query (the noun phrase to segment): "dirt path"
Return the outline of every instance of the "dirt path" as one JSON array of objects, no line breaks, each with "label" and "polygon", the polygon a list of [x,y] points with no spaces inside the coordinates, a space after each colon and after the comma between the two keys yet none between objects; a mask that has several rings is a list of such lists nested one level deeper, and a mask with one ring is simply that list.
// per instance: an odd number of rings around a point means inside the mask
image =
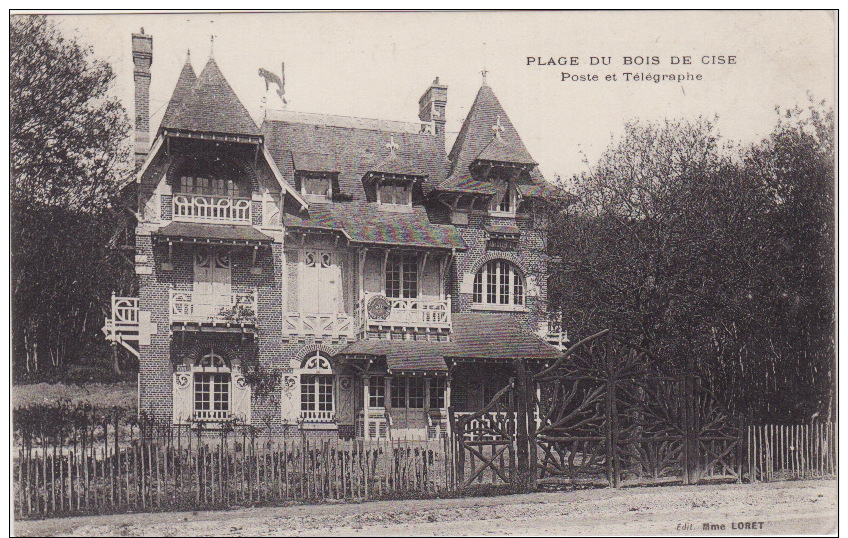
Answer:
[{"label": "dirt path", "polygon": [[[702,534],[703,524],[724,525],[724,530],[713,530],[710,534],[825,534],[836,532],[837,500],[837,481],[830,480],[755,484],[640,488],[619,490],[601,489],[494,497],[412,501],[331,504],[277,508],[244,509],[218,512],[138,514],[59,519],[16,523],[15,530],[18,535],[117,536],[190,536],[213,535],[238,536],[275,535],[498,535],[545,535]],[[738,527],[740,522],[755,522],[756,531]]]}]

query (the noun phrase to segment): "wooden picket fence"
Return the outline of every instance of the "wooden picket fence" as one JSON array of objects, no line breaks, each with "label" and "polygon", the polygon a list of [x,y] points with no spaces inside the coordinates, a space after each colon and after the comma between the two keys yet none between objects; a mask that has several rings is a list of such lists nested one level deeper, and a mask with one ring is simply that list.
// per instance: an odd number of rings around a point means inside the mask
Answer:
[{"label": "wooden picket fence", "polygon": [[209,431],[201,438],[188,431],[174,435],[136,439],[116,446],[105,443],[93,444],[78,452],[72,447],[49,447],[19,450],[14,461],[15,503],[16,518],[35,518],[63,515],[166,510],[194,510],[336,499],[357,500],[435,495],[453,488],[453,464],[447,439],[431,441],[399,440],[317,440],[305,438],[276,438],[242,435],[216,436]]},{"label": "wooden picket fence", "polygon": [[750,481],[769,481],[836,476],[838,457],[838,427],[836,423],[821,422],[812,424],[778,425],[748,425],[746,435],[747,451],[747,463]]}]

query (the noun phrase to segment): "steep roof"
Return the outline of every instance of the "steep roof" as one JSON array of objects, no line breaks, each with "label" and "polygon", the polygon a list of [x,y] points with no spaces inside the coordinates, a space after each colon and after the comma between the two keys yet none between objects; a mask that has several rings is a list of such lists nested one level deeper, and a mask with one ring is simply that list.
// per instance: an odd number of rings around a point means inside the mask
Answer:
[{"label": "steep roof", "polygon": [[[338,172],[341,192],[355,200],[365,200],[366,196],[362,181],[365,175],[380,168],[386,172],[426,176],[421,188],[427,193],[447,176],[448,161],[443,144],[436,135],[420,131],[420,124],[395,122],[283,111],[269,111],[269,116],[262,126],[266,146],[282,174],[291,185],[295,185],[295,170],[305,170],[309,167]],[[386,147],[392,139],[397,145],[395,159],[387,159],[391,153]]]},{"label": "steep roof", "polygon": [[200,132],[255,136],[259,136],[260,132],[247,111],[221,72],[214,59],[210,58],[189,92],[181,100],[173,116],[164,118],[160,128]]},{"label": "steep roof", "polygon": [[308,211],[285,215],[285,225],[287,229],[332,230],[342,232],[354,243],[425,247],[464,250],[466,246],[455,226],[431,223],[424,208],[420,206],[413,206],[411,213],[399,213],[381,210],[376,204],[359,200],[350,202],[323,203],[311,202]]},{"label": "steep roof", "polygon": [[473,179],[470,171],[471,165],[477,160],[504,162],[532,166],[531,177],[534,183],[545,182],[508,116],[490,86],[484,84],[479,90],[450,152],[451,170],[449,176],[439,184],[438,189],[444,191],[476,192],[490,194],[494,193],[494,189],[487,187],[488,183]]},{"label": "steep roof", "polygon": [[159,130],[171,123],[186,95],[190,93],[197,80],[197,77],[190,61],[190,53],[187,52],[186,59],[171,97],[161,122]]}]

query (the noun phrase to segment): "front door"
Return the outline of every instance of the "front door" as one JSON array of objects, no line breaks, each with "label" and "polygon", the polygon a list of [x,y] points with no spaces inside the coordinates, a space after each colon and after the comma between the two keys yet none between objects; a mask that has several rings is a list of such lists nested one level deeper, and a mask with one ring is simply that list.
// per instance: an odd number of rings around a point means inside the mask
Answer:
[{"label": "front door", "polygon": [[192,299],[195,316],[212,317],[219,315],[220,311],[231,306],[231,259],[230,254],[226,249],[202,248],[195,251],[194,268],[194,291]]}]

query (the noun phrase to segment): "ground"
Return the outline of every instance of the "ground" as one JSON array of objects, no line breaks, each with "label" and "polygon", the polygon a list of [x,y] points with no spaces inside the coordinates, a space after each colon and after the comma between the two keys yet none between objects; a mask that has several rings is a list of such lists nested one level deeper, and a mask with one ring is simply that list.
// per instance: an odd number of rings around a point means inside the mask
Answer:
[{"label": "ground", "polygon": [[13,407],[16,408],[31,404],[54,404],[60,400],[69,400],[74,404],[81,402],[86,402],[97,407],[107,407],[118,406],[135,410],[137,401],[137,386],[135,382],[103,383],[68,384],[60,382],[56,383],[13,384],[12,394]]},{"label": "ground", "polygon": [[240,536],[277,535],[483,535],[564,535],[703,534],[703,524],[717,525],[709,534],[823,534],[837,532],[837,483],[834,479],[763,484],[737,484],[567,491],[493,497],[288,506],[280,508],[243,509],[217,512],[136,514],[15,522],[16,535],[119,536],[192,536],[215,535]]}]

